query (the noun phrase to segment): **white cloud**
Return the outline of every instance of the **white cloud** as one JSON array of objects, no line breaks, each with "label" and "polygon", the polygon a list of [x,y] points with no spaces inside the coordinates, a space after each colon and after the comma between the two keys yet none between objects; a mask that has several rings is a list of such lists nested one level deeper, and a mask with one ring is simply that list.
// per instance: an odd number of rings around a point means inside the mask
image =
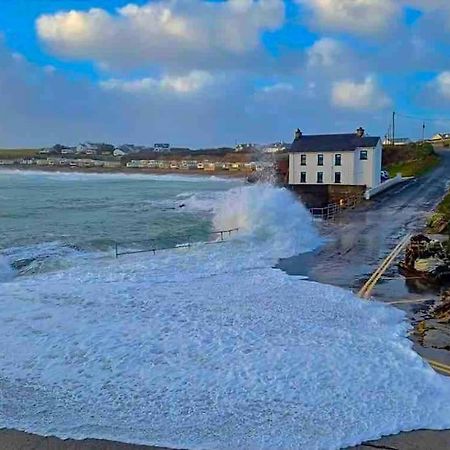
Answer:
[{"label": "white cloud", "polygon": [[404,5],[416,8],[421,11],[434,11],[439,9],[444,8],[448,9],[449,3],[448,5],[448,0],[403,0]]},{"label": "white cloud", "polygon": [[295,89],[294,88],[291,83],[279,82],[281,83],[276,83],[271,85],[265,86],[261,89],[262,92],[267,94],[278,93],[282,93],[291,92]]},{"label": "white cloud", "polygon": [[446,71],[439,74],[434,81],[434,83],[437,89],[438,94],[442,95],[448,99],[450,99],[450,71]]},{"label": "white cloud", "polygon": [[140,6],[133,4],[117,9],[115,14],[96,8],[86,11],[72,11],[40,16],[36,24],[38,35],[48,48],[58,55],[70,58],[89,59],[101,64],[114,67],[145,66],[161,63],[168,65],[194,69],[201,66],[218,64],[220,60],[227,59],[228,63],[239,62],[233,59],[254,52],[262,51],[261,36],[265,31],[279,29],[284,23],[284,0],[230,0],[223,2],[210,2],[194,0],[160,0]]},{"label": "white cloud", "polygon": [[327,30],[338,31],[351,32],[363,35],[378,35],[383,31],[392,27],[400,16],[402,9],[400,2],[397,0],[296,0],[300,3],[304,5],[313,12],[314,17],[311,22],[313,26]]},{"label": "white cloud", "polygon": [[345,52],[343,44],[334,39],[328,38],[322,38],[315,42],[311,47],[307,49],[307,65],[311,68],[332,68],[342,63],[342,57]]},{"label": "white cloud", "polygon": [[332,101],[335,106],[343,108],[358,110],[381,109],[390,105],[392,100],[380,89],[373,77],[367,76],[363,83],[359,83],[351,80],[338,81],[332,84]]},{"label": "white cloud", "polygon": [[151,78],[149,77],[131,81],[116,79],[110,79],[100,83],[101,87],[107,90],[118,90],[129,93],[137,94],[150,93],[154,93],[158,91],[162,91],[173,92],[179,94],[191,94],[199,91],[212,84],[214,80],[213,76],[207,72],[201,71],[193,71],[184,76],[165,76],[160,79]]}]

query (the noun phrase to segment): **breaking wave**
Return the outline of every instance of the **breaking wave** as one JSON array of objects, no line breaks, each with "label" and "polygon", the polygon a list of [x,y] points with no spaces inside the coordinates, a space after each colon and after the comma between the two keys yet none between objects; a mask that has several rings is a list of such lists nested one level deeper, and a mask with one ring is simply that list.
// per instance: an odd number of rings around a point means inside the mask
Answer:
[{"label": "breaking wave", "polygon": [[276,188],[269,184],[259,184],[248,187],[231,189],[224,194],[214,208],[214,216],[213,220],[214,226],[217,230],[238,228],[240,232],[265,247],[269,246],[272,250],[274,258],[287,257],[312,250],[322,243],[320,239],[308,210],[286,189]]}]

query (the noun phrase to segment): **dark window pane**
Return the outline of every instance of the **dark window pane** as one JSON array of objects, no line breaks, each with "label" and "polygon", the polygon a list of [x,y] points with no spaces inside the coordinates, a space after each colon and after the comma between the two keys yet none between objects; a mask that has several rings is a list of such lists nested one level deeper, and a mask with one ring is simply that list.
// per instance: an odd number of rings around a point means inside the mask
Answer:
[{"label": "dark window pane", "polygon": [[319,166],[323,166],[323,154],[319,154],[317,157],[317,163]]},{"label": "dark window pane", "polygon": [[342,161],[342,157],[341,154],[336,154],[335,157],[335,166],[341,166]]},{"label": "dark window pane", "polygon": [[366,160],[368,159],[368,155],[366,150],[361,150],[360,153],[360,160]]},{"label": "dark window pane", "polygon": [[300,182],[302,183],[306,183],[306,172],[301,172],[300,177]]},{"label": "dark window pane", "polygon": [[335,175],[335,183],[340,184],[341,182],[341,172],[336,172]]},{"label": "dark window pane", "polygon": [[301,156],[301,165],[304,166],[306,165],[306,156],[307,155],[303,154]]},{"label": "dark window pane", "polygon": [[323,183],[323,172],[317,172],[317,183]]}]

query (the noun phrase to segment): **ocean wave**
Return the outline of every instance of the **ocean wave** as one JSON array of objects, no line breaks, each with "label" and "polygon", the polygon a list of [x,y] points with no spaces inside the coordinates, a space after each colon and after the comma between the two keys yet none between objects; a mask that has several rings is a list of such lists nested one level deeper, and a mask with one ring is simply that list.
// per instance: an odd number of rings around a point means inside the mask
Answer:
[{"label": "ocean wave", "polygon": [[111,179],[130,180],[147,180],[168,181],[196,183],[208,181],[213,182],[241,184],[245,182],[241,179],[233,177],[230,178],[204,174],[194,174],[190,175],[180,174],[133,173],[122,173],[124,172],[111,173],[91,172],[93,173],[72,171],[71,172],[61,171],[32,170],[8,169],[0,169],[0,175],[10,175],[28,177],[34,177],[57,178],[61,180],[72,181],[79,181],[84,179],[113,180]]}]

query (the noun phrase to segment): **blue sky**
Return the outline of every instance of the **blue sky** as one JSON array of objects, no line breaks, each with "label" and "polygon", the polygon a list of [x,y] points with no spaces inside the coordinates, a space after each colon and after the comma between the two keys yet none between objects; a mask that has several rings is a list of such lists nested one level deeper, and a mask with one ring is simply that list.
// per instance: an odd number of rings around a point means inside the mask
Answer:
[{"label": "blue sky", "polygon": [[[0,31],[4,38],[0,46],[0,122],[0,146],[43,145],[57,141],[71,143],[88,139],[148,143],[158,140],[193,146],[230,144],[236,141],[266,141],[289,140],[297,125],[307,133],[350,131],[362,124],[371,134],[385,135],[393,109],[399,113],[398,133],[417,138],[421,133],[421,122],[402,116],[413,116],[427,119],[427,133],[450,130],[450,7],[445,0],[230,0],[219,2],[205,2],[198,0],[124,1],[118,0],[16,0],[1,2]],[[17,133],[25,126],[28,132]]]}]

